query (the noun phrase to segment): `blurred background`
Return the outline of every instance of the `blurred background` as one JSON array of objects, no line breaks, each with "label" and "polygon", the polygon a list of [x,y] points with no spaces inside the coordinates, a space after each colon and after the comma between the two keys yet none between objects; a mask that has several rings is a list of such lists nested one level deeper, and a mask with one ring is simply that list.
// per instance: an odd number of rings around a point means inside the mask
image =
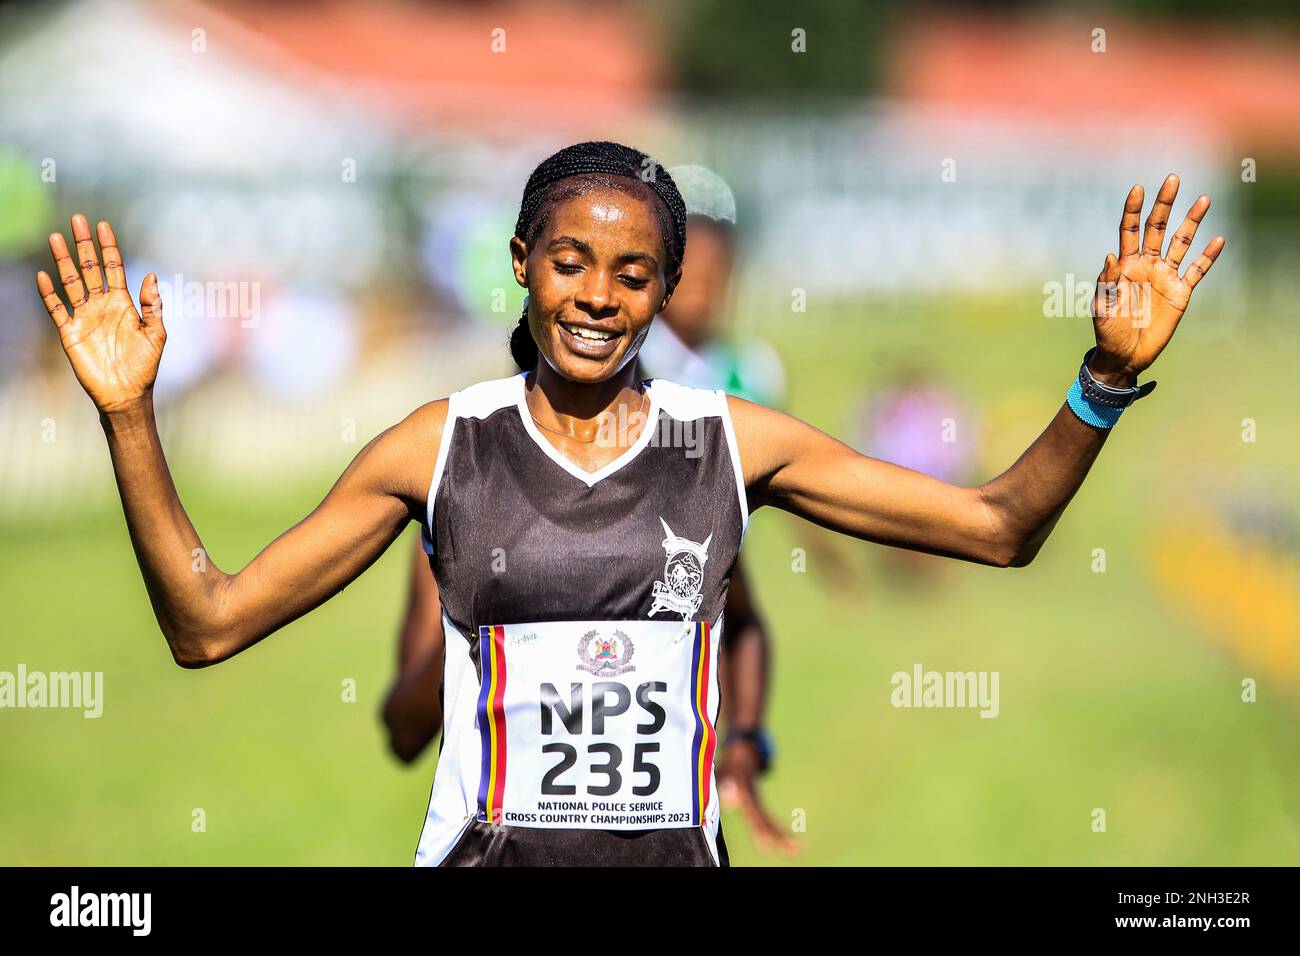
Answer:
[{"label": "blurred background", "polygon": [[[1200,192],[1215,203],[1194,249],[1221,233],[1229,245],[1154,372],[1161,390],[1125,415],[1084,487],[1031,568],[1002,572],[835,538],[779,513],[757,514],[745,555],[776,646],[769,724],[779,751],[764,790],[774,816],[799,826],[796,858],[760,854],[737,815],[723,818],[733,862],[747,864],[1293,864],[1300,860],[1300,522],[1295,492],[1300,440],[1295,393],[1300,236],[1300,17],[1287,3],[974,4],[677,0],[665,3],[169,2],[0,3],[0,622],[0,670],[103,672],[103,717],[66,710],[0,709],[0,864],[409,864],[423,819],[436,753],[407,768],[390,757],[378,711],[393,670],[413,528],[344,595],[220,668],[184,672],[171,662],[138,576],[96,414],[69,371],[32,280],[49,263],[45,237],[79,211],[114,222],[134,294],[147,270],[160,275],[168,336],[156,397],[163,440],[183,500],[215,564],[232,572],[313,507],[365,442],[422,403],[514,370],[505,343],[521,307],[506,249],[526,176],[536,163],[567,142],[610,137],[649,151],[665,164],[703,163],[728,178],[737,197],[740,252],[722,338],[767,346],[781,361],[784,407],[859,448],[973,486],[1005,470],[1053,416],[1091,338],[1088,302],[1130,184],[1182,175],[1177,220]],[[914,667],[1000,672],[1001,714],[892,708],[890,676]]]}]

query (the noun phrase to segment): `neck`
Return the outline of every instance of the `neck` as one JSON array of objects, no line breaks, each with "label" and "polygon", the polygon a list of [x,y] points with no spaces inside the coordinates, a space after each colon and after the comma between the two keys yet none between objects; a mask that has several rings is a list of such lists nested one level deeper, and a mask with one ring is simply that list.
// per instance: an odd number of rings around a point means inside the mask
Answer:
[{"label": "neck", "polygon": [[636,366],[634,361],[605,381],[592,383],[575,382],[560,375],[542,358],[526,380],[526,400],[530,413],[541,422],[578,440],[589,441],[600,429],[605,415],[613,415],[617,421],[629,421],[628,416],[643,407],[644,399],[635,375]]}]

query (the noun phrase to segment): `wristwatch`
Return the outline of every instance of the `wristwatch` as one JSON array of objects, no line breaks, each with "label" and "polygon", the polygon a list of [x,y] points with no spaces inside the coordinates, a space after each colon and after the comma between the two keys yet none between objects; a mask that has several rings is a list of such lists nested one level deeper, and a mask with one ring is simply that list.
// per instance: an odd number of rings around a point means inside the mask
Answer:
[{"label": "wristwatch", "polygon": [[1153,391],[1157,384],[1154,380],[1137,386],[1126,388],[1119,388],[1102,383],[1094,379],[1087,365],[1096,350],[1095,345],[1085,355],[1079,371],[1079,382],[1084,398],[1108,408],[1123,409]]},{"label": "wristwatch", "polygon": [[753,744],[758,752],[760,760],[760,772],[765,772],[769,769],[774,757],[774,747],[770,737],[762,727],[755,728],[732,728],[728,730],[724,742],[724,747],[728,746],[737,741],[743,741]]}]

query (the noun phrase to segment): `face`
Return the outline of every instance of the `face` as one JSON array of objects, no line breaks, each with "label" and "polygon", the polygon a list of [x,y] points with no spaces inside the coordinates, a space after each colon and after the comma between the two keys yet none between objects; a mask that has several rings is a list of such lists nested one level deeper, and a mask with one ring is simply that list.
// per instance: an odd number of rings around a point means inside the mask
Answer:
[{"label": "face", "polygon": [[671,296],[671,286],[678,276],[665,276],[666,256],[658,218],[649,201],[608,187],[599,187],[555,205],[545,227],[529,247],[516,237],[510,242],[516,280],[529,290],[529,327],[545,361],[565,378],[582,382],[605,381],[634,359],[654,317]]},{"label": "face", "polygon": [[671,305],[665,310],[662,317],[682,341],[693,349],[711,339],[727,310],[732,266],[731,242],[721,226],[706,218],[692,216],[688,221],[687,260],[684,265],[682,278],[675,291]]}]

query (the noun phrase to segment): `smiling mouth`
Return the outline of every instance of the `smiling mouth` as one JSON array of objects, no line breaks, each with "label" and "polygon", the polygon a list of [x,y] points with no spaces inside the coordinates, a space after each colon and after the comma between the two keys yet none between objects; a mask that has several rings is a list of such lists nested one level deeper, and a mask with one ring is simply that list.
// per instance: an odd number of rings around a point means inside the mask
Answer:
[{"label": "smiling mouth", "polygon": [[582,355],[592,357],[605,357],[613,353],[623,333],[617,331],[599,330],[564,322],[556,322],[564,342],[574,351]]}]

